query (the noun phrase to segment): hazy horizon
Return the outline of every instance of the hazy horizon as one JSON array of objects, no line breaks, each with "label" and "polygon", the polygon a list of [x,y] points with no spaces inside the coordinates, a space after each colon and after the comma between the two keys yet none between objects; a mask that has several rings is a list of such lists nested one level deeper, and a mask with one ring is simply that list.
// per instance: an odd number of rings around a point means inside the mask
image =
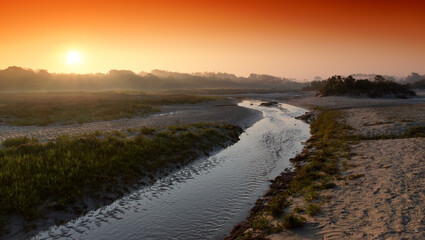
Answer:
[{"label": "hazy horizon", "polygon": [[425,2],[417,1],[342,1],[328,0],[319,2],[310,0],[296,1],[191,1],[124,1],[84,1],[60,2],[48,0],[32,1],[19,0],[0,3],[0,27],[4,33],[0,41],[0,56],[0,68],[4,69],[10,66],[21,66],[33,69],[46,69],[51,72],[62,73],[105,73],[112,69],[127,69],[135,72],[162,69],[175,72],[229,72],[241,76],[247,76],[252,72],[300,80],[357,73],[375,73],[400,77],[415,72],[425,72],[425,33],[420,31],[423,27],[422,10],[425,6]]}]

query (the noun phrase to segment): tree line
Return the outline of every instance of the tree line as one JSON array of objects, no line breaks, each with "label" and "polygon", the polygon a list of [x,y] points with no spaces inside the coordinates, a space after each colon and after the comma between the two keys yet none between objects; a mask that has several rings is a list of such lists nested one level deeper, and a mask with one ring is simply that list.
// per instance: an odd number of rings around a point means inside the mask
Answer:
[{"label": "tree line", "polygon": [[340,96],[344,95],[353,96],[365,96],[373,98],[382,97],[388,97],[407,98],[412,97],[416,95],[416,93],[410,89],[409,85],[405,84],[401,84],[390,80],[386,80],[382,75],[376,75],[373,81],[366,79],[356,79],[352,76],[344,77],[336,75],[331,77],[326,80],[319,80],[311,82],[309,86],[304,89],[309,90],[317,90],[320,96]]}]

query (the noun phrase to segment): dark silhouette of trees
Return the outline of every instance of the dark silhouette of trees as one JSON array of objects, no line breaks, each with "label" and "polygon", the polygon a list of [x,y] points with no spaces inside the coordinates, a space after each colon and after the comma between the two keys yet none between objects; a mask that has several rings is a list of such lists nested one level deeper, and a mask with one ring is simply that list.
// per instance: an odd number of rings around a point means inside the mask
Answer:
[{"label": "dark silhouette of trees", "polygon": [[335,95],[339,96],[343,95],[356,96],[367,96],[372,98],[383,97],[389,97],[406,98],[411,97],[416,95],[415,92],[410,90],[408,85],[399,84],[393,81],[387,80],[380,75],[376,75],[373,82],[366,79],[361,79],[357,80],[351,76],[344,78],[340,76],[334,76],[327,79],[325,85],[321,87],[319,91],[322,96],[328,96]]},{"label": "dark silhouette of trees", "polygon": [[412,88],[422,89],[425,89],[425,77],[424,79],[417,81],[411,84],[408,85]]}]

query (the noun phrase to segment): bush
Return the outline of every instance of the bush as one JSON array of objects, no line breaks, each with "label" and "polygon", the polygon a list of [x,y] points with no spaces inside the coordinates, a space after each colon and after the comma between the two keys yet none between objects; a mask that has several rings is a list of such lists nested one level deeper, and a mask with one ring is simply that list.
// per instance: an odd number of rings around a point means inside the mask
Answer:
[{"label": "bush", "polygon": [[320,206],[316,204],[308,204],[306,208],[306,213],[310,216],[312,216],[316,214],[320,211]]},{"label": "bush", "polygon": [[285,195],[281,194],[275,196],[271,199],[269,201],[267,204],[267,207],[271,213],[274,217],[278,217],[282,214],[285,207],[289,206],[289,204],[286,199]]},{"label": "bush", "polygon": [[252,221],[251,225],[253,228],[263,230],[268,228],[269,226],[269,221],[264,217],[259,216],[261,217],[257,217]]},{"label": "bush", "polygon": [[152,128],[146,127],[145,126],[140,129],[140,133],[144,134],[145,135],[151,135],[155,132],[155,128]]},{"label": "bush", "polygon": [[302,217],[294,215],[295,214],[288,214],[283,217],[282,222],[281,222],[283,227],[287,229],[290,229],[302,227],[306,221],[306,219]]}]

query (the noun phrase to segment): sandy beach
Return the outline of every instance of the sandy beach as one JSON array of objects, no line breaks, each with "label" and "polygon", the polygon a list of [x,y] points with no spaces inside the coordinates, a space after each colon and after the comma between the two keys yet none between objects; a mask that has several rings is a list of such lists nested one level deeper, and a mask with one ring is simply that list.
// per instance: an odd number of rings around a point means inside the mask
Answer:
[{"label": "sandy beach", "polygon": [[[302,215],[307,219],[307,224],[297,230],[287,230],[280,233],[267,236],[267,238],[275,240],[286,239],[425,239],[425,146],[425,138],[404,138],[400,139],[364,140],[352,145],[352,159],[339,159],[340,164],[344,161],[351,166],[347,169],[343,169],[341,180],[335,181],[336,187],[330,189],[322,190],[320,194],[327,197],[328,201],[321,203],[321,211],[315,216]],[[352,127],[351,133],[368,136],[401,135],[413,127],[425,126],[425,98],[417,98],[405,100],[397,99],[382,99],[335,97],[320,98],[312,96],[302,98],[293,98],[288,103],[310,109],[317,107],[322,107],[342,110],[345,123]],[[359,178],[347,180],[348,175],[355,175]],[[301,202],[301,199],[293,198],[293,202]],[[295,210],[290,207],[289,212]]]}]

